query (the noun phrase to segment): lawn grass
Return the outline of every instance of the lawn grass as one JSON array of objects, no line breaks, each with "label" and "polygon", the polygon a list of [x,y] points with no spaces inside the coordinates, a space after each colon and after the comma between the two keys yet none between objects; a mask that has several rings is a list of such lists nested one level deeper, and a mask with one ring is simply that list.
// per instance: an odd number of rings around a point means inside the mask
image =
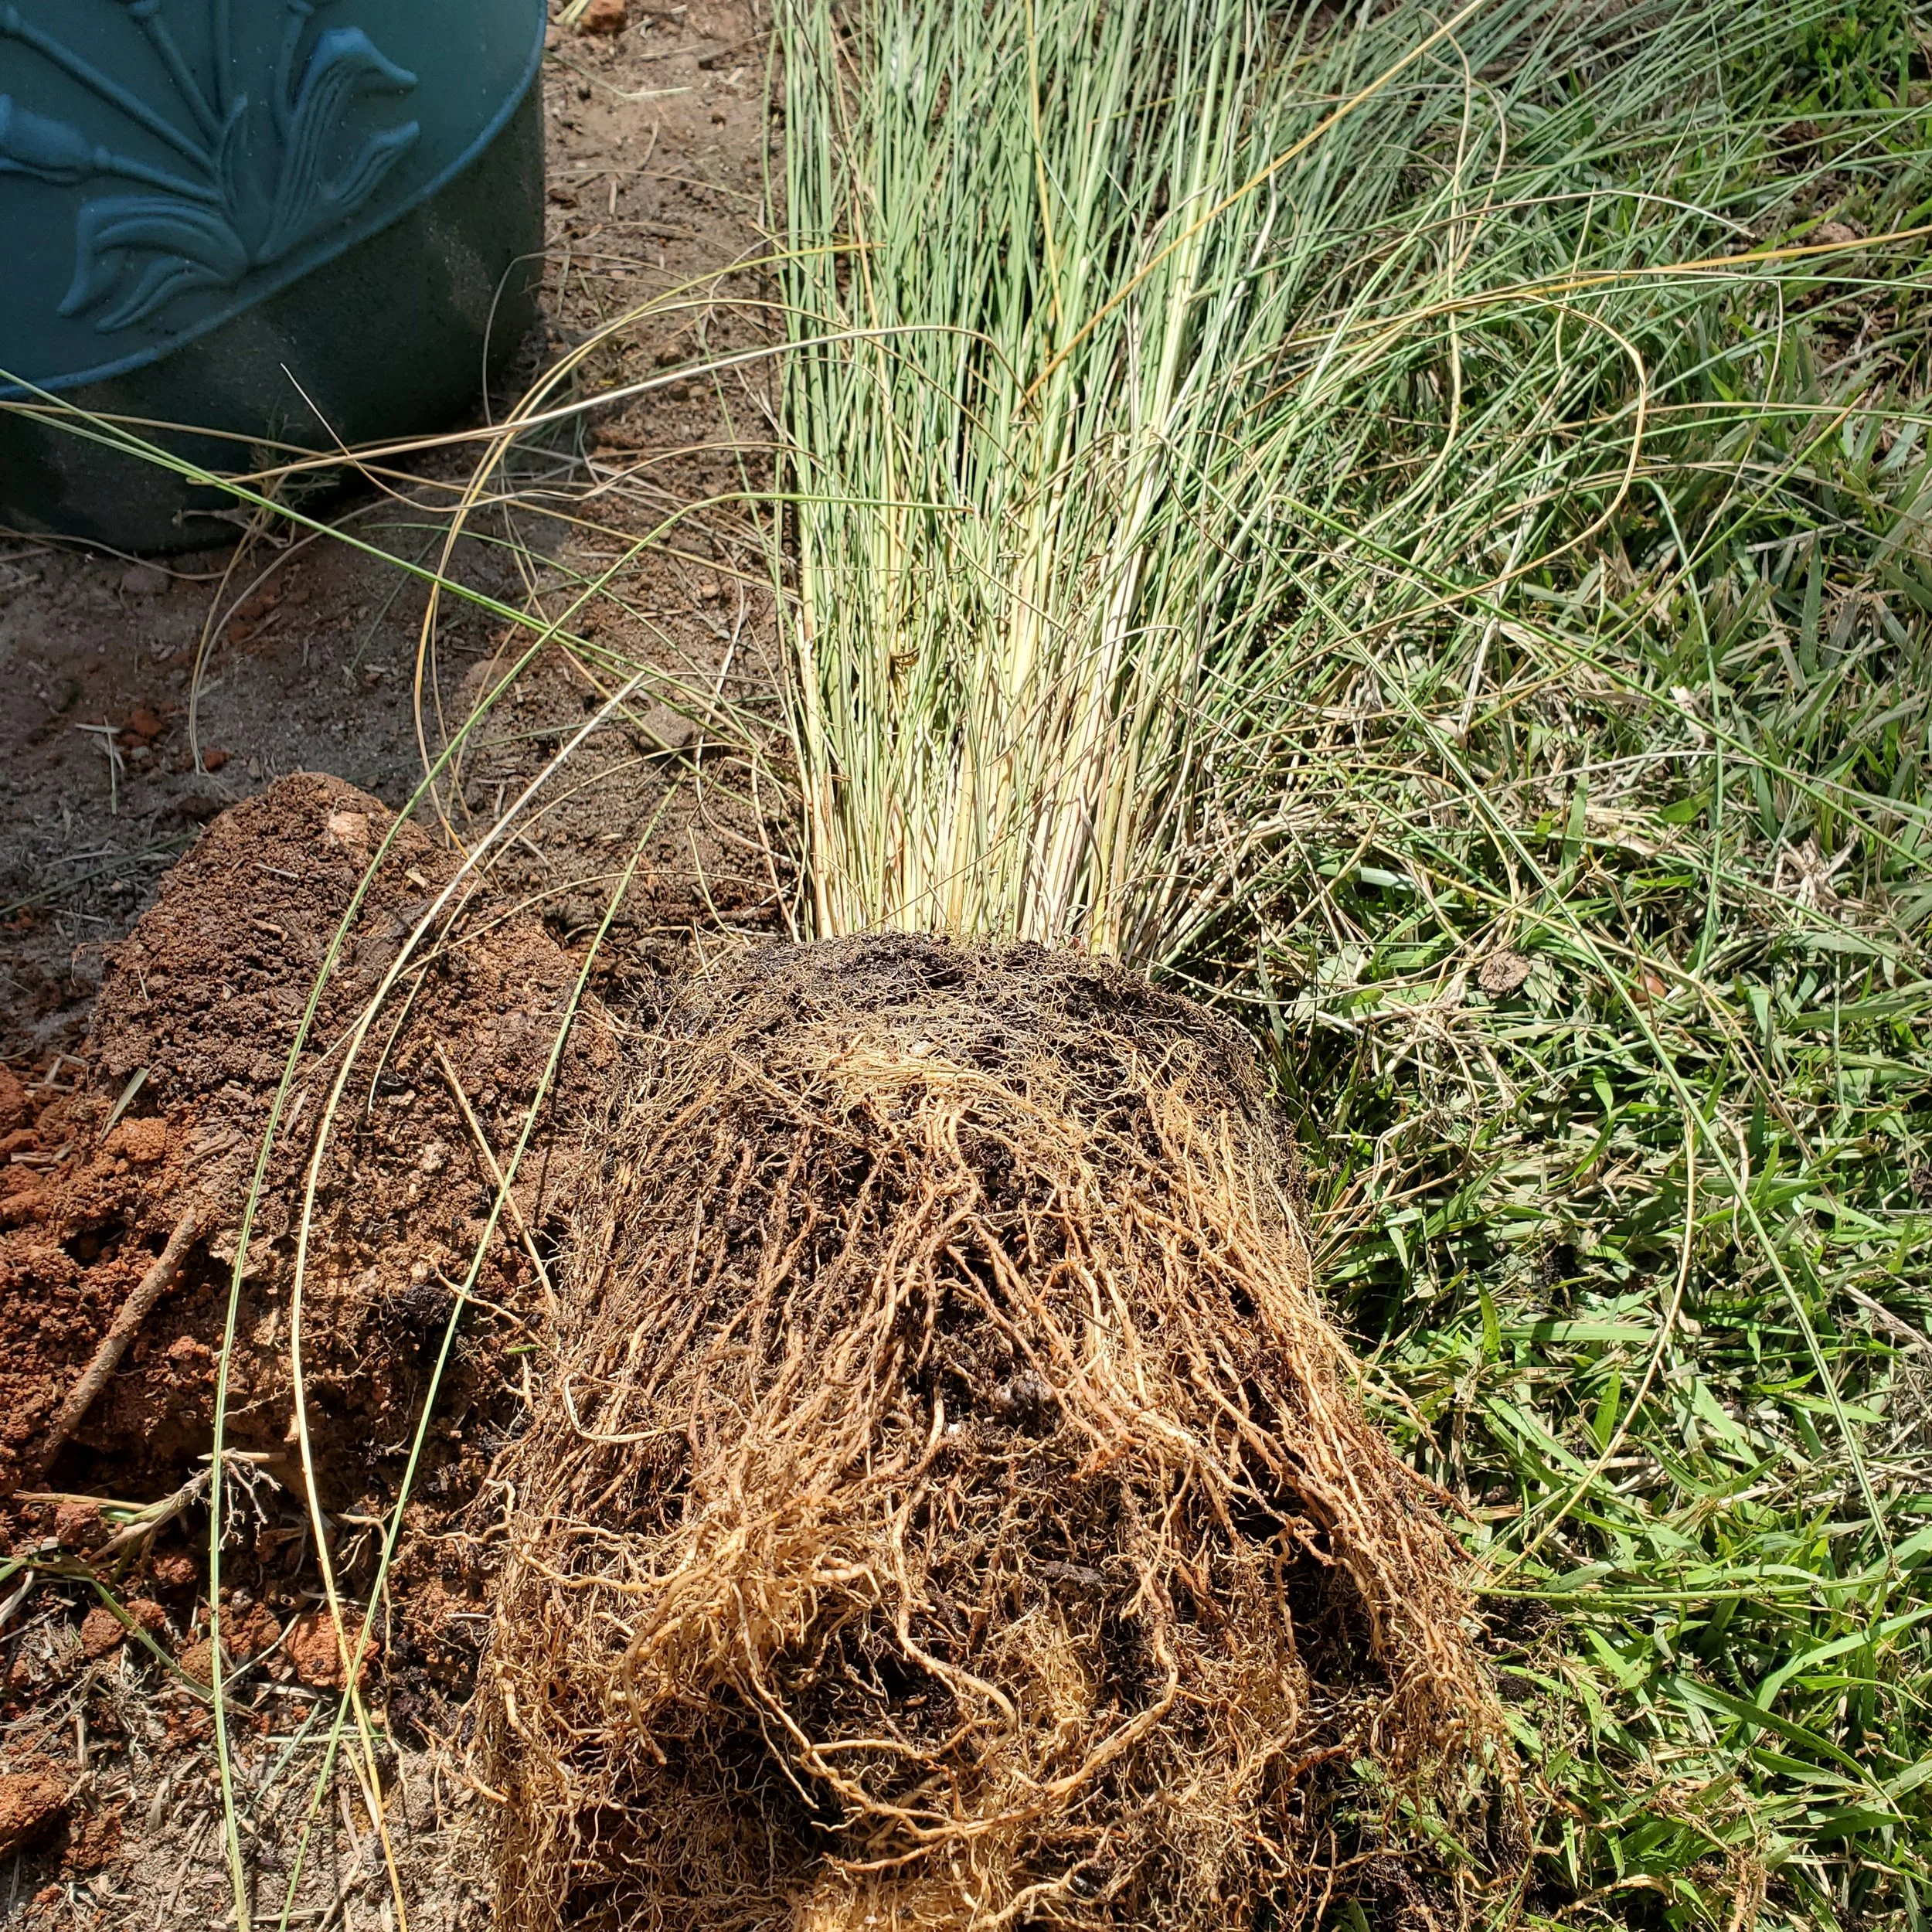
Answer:
[{"label": "lawn grass", "polygon": [[[1932,1870],[1932,978],[1927,760],[1932,754],[1932,477],[1927,443],[1928,14],[1889,1],[1465,9],[1286,19],[1216,4],[1107,9],[988,5],[783,9],[794,503],[785,529],[808,861],[823,930],[883,923],[1015,931],[1116,950],[1244,1015],[1265,1044],[1306,1145],[1328,1287],[1388,1424],[1456,1504],[1521,1756],[1536,1855],[1485,1909],[1532,1923],[1919,1927]],[[1093,758],[1056,760],[1069,717],[1088,719]],[[1198,213],[1273,167],[1203,227]]]}]

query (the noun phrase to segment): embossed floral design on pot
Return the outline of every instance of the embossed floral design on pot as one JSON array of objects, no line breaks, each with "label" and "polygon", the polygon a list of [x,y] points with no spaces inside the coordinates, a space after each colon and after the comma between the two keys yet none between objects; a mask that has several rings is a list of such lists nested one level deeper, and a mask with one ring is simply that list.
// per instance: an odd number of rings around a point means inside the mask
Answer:
[{"label": "embossed floral design on pot", "polygon": [[83,202],[77,220],[75,275],[59,311],[69,317],[97,311],[95,328],[110,334],[147,320],[185,290],[233,286],[353,214],[419,138],[419,124],[408,120],[356,138],[349,126],[351,110],[362,97],[410,93],[417,77],[386,58],[359,26],[326,28],[304,45],[318,0],[285,0],[280,48],[258,98],[236,87],[229,0],[206,0],[211,86],[204,87],[172,32],[161,0],[116,0],[146,37],[165,69],[189,125],[162,114],[9,5],[0,7],[0,36],[33,49],[121,117],[170,148],[185,167],[157,167],[95,141],[70,122],[37,113],[0,93],[0,169],[66,187],[101,179],[139,183],[138,191],[99,194]]}]

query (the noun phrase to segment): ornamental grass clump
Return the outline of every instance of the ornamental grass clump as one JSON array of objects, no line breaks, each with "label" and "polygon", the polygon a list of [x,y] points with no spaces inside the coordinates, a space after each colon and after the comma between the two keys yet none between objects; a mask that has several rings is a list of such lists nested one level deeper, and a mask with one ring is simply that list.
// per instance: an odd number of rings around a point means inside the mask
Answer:
[{"label": "ornamental grass clump", "polygon": [[[1501,1729],[1434,1499],[1365,1420],[1345,1349],[1316,1301],[1293,1155],[1247,1042],[1095,954],[1148,960],[1172,925],[1173,840],[1194,818],[1183,740],[1226,591],[1176,491],[1237,424],[1210,397],[1264,389],[1298,284],[1273,260],[1292,231],[1285,201],[1243,185],[1355,94],[1366,105],[1415,57],[1408,21],[1324,55],[1333,90],[1308,90],[1303,51],[1257,12],[1079,5],[787,16],[788,203],[801,260],[786,291],[799,343],[784,398],[800,502],[789,629],[815,944],[714,971],[638,1049],[631,1084],[595,1135],[603,1167],[573,1238],[553,1393],[505,1472],[516,1502],[480,1733],[497,1809],[499,1911],[505,1925],[1242,1925],[1293,1922],[1335,1895],[1460,1915],[1464,1874],[1505,1849],[1508,1808],[1477,1818]],[[1197,601],[1182,631],[1142,607],[1156,583]],[[1003,340],[979,308],[988,277],[1005,300]]]}]

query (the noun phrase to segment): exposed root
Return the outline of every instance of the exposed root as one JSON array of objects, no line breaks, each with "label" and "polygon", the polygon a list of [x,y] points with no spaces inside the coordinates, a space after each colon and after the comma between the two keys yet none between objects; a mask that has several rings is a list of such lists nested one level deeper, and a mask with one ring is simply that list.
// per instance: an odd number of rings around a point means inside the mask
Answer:
[{"label": "exposed root", "polygon": [[1453,1879],[1398,1810],[1455,1823],[1481,1784],[1495,1722],[1444,1534],[1420,1485],[1362,1415],[1345,1352],[1314,1298],[1294,1158],[1241,1036],[1117,968],[1074,956],[899,937],[760,951],[704,984],[658,1029],[613,1109],[569,1256],[557,1383],[508,1468],[512,1549],[481,1699],[484,1774],[498,1788],[499,1914],[505,1927],[1284,1927],[1351,1893],[1383,1902],[1379,1920],[1458,1915]]},{"label": "exposed root", "polygon": [[128,1345],[181,1267],[189,1248],[199,1236],[207,1218],[207,1209],[199,1201],[192,1202],[179,1216],[162,1253],[136,1284],[60,1410],[40,1451],[40,1468],[44,1471],[69,1440],[119,1363]]}]

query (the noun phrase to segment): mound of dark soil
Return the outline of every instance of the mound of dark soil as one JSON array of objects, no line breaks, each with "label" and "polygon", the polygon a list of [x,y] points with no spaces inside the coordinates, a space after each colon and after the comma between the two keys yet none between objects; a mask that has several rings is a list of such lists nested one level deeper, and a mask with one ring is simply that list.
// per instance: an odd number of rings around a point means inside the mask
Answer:
[{"label": "mound of dark soil", "polygon": [[[146,1502],[177,1489],[207,1454],[233,1259],[263,1136],[311,992],[323,987],[291,1077],[254,1215],[232,1360],[227,1439],[269,1477],[255,1549],[236,1558],[235,1577],[263,1593],[302,1560],[307,1495],[293,1444],[295,1260],[311,1168],[314,1184],[301,1294],[303,1371],[319,1498],[329,1512],[371,1517],[393,1500],[451,1311],[495,1189],[487,1157],[506,1162],[541,1084],[578,968],[539,925],[464,885],[437,917],[362,1042],[318,1162],[313,1158],[332,1089],[369,1002],[457,868],[449,852],[406,825],[368,884],[325,979],[324,966],[392,819],[379,802],[336,779],[300,774],[213,821],[111,961],[74,1089],[42,1109],[32,1131],[57,1165],[13,1168],[0,1215],[0,1509],[18,1491]],[[485,1302],[448,1365],[419,1485],[425,1528],[468,1500],[524,1410],[521,1379],[508,1382],[502,1351],[545,1315],[541,1283],[512,1216],[491,1237],[473,1293]],[[185,1264],[51,1468],[45,1467],[51,1422],[124,1300],[186,1216],[199,1230]],[[556,1109],[582,1111],[600,1087],[611,1054],[594,1012],[574,1030],[514,1192],[525,1226],[546,1239],[561,1178],[549,1152]],[[26,1527],[85,1549],[106,1533],[87,1509],[28,1509]]]},{"label": "mound of dark soil", "polygon": [[594,1147],[572,1235],[555,1381],[504,1469],[515,1507],[479,1731],[497,1809],[500,1922],[510,1928],[1031,1926],[1252,1927],[1298,1923],[1325,1898],[1379,1899],[1378,1923],[1428,1891],[1427,1842],[1398,1814],[1454,1817],[1493,1730],[1493,1709],[1430,1497],[1362,1415],[1345,1352],[1315,1299],[1293,1153],[1264,1094],[1251,1044],[1223,1022],[1118,968],[1073,956],[898,937],[760,951],[699,986],[641,1049]]}]

